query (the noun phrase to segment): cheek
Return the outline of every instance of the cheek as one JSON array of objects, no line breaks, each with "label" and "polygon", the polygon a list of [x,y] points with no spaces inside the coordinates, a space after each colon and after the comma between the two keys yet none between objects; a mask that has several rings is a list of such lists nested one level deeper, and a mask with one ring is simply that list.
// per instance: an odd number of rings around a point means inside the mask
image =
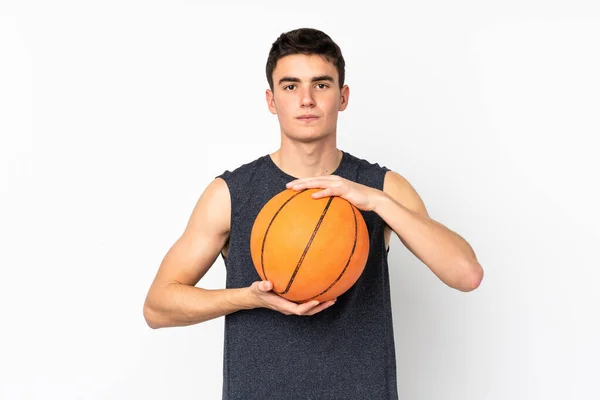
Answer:
[{"label": "cheek", "polygon": [[329,116],[330,115],[336,114],[339,110],[339,106],[340,102],[339,96],[331,96],[333,97],[327,99],[326,104],[326,112]]},{"label": "cheek", "polygon": [[326,114],[328,120],[335,119],[337,118],[339,107],[336,103],[329,105],[327,110],[325,110],[325,114]]},{"label": "cheek", "polygon": [[282,116],[287,116],[293,114],[293,111],[290,106],[289,102],[281,101],[280,101],[276,103],[277,112]]}]

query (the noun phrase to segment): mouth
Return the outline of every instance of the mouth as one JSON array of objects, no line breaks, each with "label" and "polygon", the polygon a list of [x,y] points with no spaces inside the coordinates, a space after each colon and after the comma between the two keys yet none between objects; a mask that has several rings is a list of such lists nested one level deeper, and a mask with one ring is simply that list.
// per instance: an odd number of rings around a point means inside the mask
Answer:
[{"label": "mouth", "polygon": [[319,117],[315,115],[302,115],[304,116],[297,117],[297,119],[303,122],[311,122],[316,120],[320,118]]}]

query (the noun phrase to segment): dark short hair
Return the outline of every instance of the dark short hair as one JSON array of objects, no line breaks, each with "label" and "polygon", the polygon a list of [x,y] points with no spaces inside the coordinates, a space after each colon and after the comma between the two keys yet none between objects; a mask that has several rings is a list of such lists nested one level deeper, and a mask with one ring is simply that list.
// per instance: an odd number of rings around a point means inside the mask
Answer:
[{"label": "dark short hair", "polygon": [[345,77],[345,62],[340,47],[326,34],[320,30],[309,28],[302,28],[289,31],[281,34],[273,44],[269,53],[266,65],[266,74],[269,86],[273,91],[273,72],[279,59],[286,56],[295,54],[316,55],[320,55],[329,62],[333,63],[337,69],[339,82],[339,87],[343,88]]}]

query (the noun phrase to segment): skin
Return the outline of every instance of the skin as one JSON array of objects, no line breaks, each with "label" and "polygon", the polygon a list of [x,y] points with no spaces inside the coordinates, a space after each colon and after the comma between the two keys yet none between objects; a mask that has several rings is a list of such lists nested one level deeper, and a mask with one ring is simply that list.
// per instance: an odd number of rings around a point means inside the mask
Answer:
[{"label": "skin", "polygon": [[[288,183],[289,189],[321,188],[313,197],[339,196],[351,202],[360,209],[378,213],[386,223],[385,240],[388,246],[392,233],[445,284],[455,289],[466,292],[476,289],[483,278],[483,270],[469,244],[458,234],[430,217],[422,200],[410,183],[397,172],[390,171],[386,174],[383,190],[374,189],[331,174],[340,163],[342,153],[336,146],[337,124],[338,113],[347,109],[350,91],[346,84],[340,88],[336,67],[319,55],[288,55],[279,60],[273,73],[273,89],[267,89],[265,94],[268,110],[279,119],[281,140],[280,148],[270,155],[277,166],[296,179]],[[288,301],[273,293],[271,283],[258,281],[246,288],[208,290],[195,286],[207,272],[221,253],[226,257],[230,225],[231,203],[227,185],[218,177],[206,187],[195,206],[184,231],[171,247],[162,261],[144,302],[144,317],[151,328],[192,325],[235,312],[239,310],[266,307],[288,315],[313,315],[331,306],[336,300],[320,304],[316,301],[299,304]],[[307,114],[317,115],[317,119],[311,122],[297,118]]]}]

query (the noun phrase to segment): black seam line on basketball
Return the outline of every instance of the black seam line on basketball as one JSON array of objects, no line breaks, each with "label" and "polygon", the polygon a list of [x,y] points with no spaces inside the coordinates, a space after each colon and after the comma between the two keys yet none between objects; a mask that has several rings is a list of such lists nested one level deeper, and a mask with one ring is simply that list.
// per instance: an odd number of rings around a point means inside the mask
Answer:
[{"label": "black seam line on basketball", "polygon": [[264,265],[264,252],[267,235],[272,225],[274,220],[283,208],[293,199],[300,194],[307,190],[307,188],[296,193],[284,202],[273,216],[271,220],[268,225],[263,238],[261,249],[261,268],[266,281],[267,277]]},{"label": "black seam line on basketball", "polygon": [[353,205],[350,205],[354,219],[354,223],[355,229],[353,245],[351,253],[343,269],[340,274],[337,278],[330,286],[320,293],[307,299],[299,300],[296,302],[305,302],[313,299],[325,293],[331,289],[341,278],[345,272],[351,260],[356,248],[357,240],[357,232],[358,228],[357,219]]},{"label": "black seam line on basketball", "polygon": [[300,268],[308,251],[321,224],[329,208],[332,201],[333,201],[333,197],[329,197],[329,199],[323,211],[317,224],[314,229],[312,234],[303,252],[291,277],[285,290],[278,294],[285,294],[289,291]]}]

